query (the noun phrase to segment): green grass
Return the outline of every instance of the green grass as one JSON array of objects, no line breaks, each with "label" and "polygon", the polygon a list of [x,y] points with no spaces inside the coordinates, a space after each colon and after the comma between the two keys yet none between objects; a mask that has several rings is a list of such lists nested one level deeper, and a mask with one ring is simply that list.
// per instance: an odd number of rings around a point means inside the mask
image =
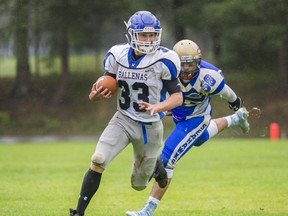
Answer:
[{"label": "green grass", "polygon": [[[103,72],[103,67],[102,63],[105,56],[102,54],[96,56],[91,54],[87,54],[83,55],[70,55],[69,60],[69,65],[71,72],[76,73],[84,73],[88,71],[99,71]],[[49,75],[52,73],[56,73],[60,74],[61,66],[59,57],[52,58],[48,59],[47,57],[42,57],[40,60],[40,69],[39,74],[40,76]],[[13,57],[0,57],[0,77],[16,77],[16,59]],[[31,56],[29,60],[30,66],[31,74],[35,74],[35,58]]]},{"label": "green grass", "polygon": [[[156,211],[154,216],[168,216],[177,215],[182,216],[211,215],[216,216],[288,215],[288,144],[286,139],[278,142],[272,142],[267,139],[215,139],[208,142],[199,148],[192,148],[188,154],[180,161],[174,173],[174,177],[169,190]],[[87,169],[90,161],[90,157],[96,147],[94,142],[56,142],[54,143],[22,143],[10,145],[0,145],[0,214],[12,216],[46,216],[50,215],[67,216],[69,207],[75,207],[83,176]],[[141,192],[134,191],[130,186],[132,151],[131,145],[112,162],[103,175],[101,186],[88,207],[86,215],[109,216],[124,216],[126,210],[135,210],[141,208],[149,195],[151,185],[145,190]]]}]

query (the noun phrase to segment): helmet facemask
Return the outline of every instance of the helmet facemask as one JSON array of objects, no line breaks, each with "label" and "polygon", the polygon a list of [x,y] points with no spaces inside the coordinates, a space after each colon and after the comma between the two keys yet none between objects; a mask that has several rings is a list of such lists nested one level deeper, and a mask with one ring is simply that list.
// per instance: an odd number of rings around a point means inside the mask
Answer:
[{"label": "helmet facemask", "polygon": [[200,65],[202,56],[201,51],[197,44],[190,40],[185,39],[178,42],[174,45],[173,49],[178,55],[180,59],[181,63],[181,70],[179,76],[180,80],[184,82],[184,83],[188,83],[195,75],[200,69]]},{"label": "helmet facemask", "polygon": [[[129,38],[131,38],[130,42],[129,43],[132,48],[144,54],[151,54],[155,52],[159,47],[160,46],[162,29],[161,29],[157,31],[153,30],[154,31],[148,31],[144,29],[143,31],[137,31],[132,29],[128,29],[128,34],[129,34],[128,38],[126,34],[126,36],[129,42]],[[150,42],[142,41],[139,40],[139,34],[142,33],[153,33],[155,34],[155,38],[154,41]]]},{"label": "helmet facemask", "polygon": [[201,59],[192,59],[188,61],[185,61],[181,60],[181,68],[179,76],[180,79],[184,81],[190,81],[195,75],[199,70],[200,69],[200,65]]}]

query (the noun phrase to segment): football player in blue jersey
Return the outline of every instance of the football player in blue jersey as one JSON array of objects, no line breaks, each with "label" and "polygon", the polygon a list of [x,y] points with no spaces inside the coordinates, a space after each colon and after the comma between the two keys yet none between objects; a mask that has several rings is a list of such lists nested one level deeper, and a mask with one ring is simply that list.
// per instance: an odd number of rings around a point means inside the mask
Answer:
[{"label": "football player in blue jersey", "polygon": [[[151,13],[147,11],[139,11],[132,15],[126,24],[128,43],[113,46],[108,52],[105,58],[104,63],[105,75],[114,77],[117,81],[118,85],[117,96],[117,110],[100,137],[94,153],[91,158],[91,163],[89,168],[84,177],[76,209],[70,209],[70,216],[83,216],[90,201],[98,189],[103,171],[118,154],[131,143],[133,147],[134,156],[132,166],[131,184],[134,189],[139,191],[145,189],[149,181],[150,176],[153,174],[156,161],[158,161],[155,179],[158,183],[159,187],[165,188],[168,182],[167,174],[160,160],[157,156],[162,145],[163,137],[163,130],[162,119],[165,115],[164,112],[182,104],[183,98],[178,78],[180,71],[181,63],[179,57],[175,51],[160,46],[162,29],[159,20]],[[91,101],[96,101],[99,99],[109,99],[111,96],[111,91],[102,87],[97,88],[94,82],[89,97]],[[170,96],[166,98],[167,91]]]},{"label": "football player in blue jersey", "polygon": [[[176,126],[166,140],[160,156],[163,162],[163,165],[167,172],[168,176],[168,185],[164,188],[160,188],[157,182],[155,182],[149,197],[144,207],[139,211],[127,211],[126,216],[151,216],[154,212],[165,193],[173,176],[173,171],[178,161],[194,146],[200,146],[205,142],[226,128],[233,127],[239,127],[243,133],[248,133],[249,129],[249,124],[247,119],[249,114],[246,109],[242,106],[242,100],[235,93],[225,82],[222,71],[213,65],[203,60],[201,52],[197,44],[190,40],[182,40],[175,44],[173,48],[179,56],[181,61],[181,70],[179,78],[181,83],[181,87],[184,100],[183,104],[171,110],[172,115]],[[232,115],[216,119],[212,119],[212,109],[210,104],[211,96],[218,95],[227,101],[230,108],[236,112]]]}]

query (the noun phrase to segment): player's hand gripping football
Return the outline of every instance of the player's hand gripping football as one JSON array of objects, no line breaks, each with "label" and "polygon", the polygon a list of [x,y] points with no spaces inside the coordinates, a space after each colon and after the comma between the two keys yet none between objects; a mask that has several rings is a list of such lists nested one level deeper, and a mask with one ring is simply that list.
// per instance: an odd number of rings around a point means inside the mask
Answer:
[{"label": "player's hand gripping football", "polygon": [[91,91],[89,95],[89,99],[92,101],[94,101],[100,99],[106,98],[107,99],[112,97],[112,95],[111,91],[108,90],[110,89],[105,88],[104,90],[102,86],[98,87],[98,90],[96,87],[96,81],[92,86]]}]

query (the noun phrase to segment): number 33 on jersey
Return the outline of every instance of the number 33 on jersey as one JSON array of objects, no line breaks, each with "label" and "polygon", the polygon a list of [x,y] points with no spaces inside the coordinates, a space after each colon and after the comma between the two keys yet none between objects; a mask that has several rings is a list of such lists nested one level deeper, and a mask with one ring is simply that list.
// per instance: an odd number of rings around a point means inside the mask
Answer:
[{"label": "number 33 on jersey", "polygon": [[162,80],[170,80],[178,77],[180,68],[180,61],[178,55],[173,51],[163,47],[160,47],[155,53],[141,56],[139,59],[135,60],[133,56],[133,49],[127,44],[120,44],[112,47],[108,52],[104,61],[104,65],[105,71],[115,75],[118,82],[117,105],[117,109],[124,114],[137,121],[150,122],[158,121],[161,117],[161,113],[152,116],[144,110],[139,110],[138,101],[144,101],[153,104],[157,103],[165,99],[166,91],[161,91],[163,88]]}]

